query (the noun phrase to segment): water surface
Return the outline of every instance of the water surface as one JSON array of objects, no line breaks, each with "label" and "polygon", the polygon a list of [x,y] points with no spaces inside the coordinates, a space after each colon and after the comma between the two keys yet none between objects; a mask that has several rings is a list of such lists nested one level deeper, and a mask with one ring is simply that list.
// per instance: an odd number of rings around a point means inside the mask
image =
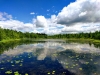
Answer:
[{"label": "water surface", "polygon": [[[32,43],[33,42],[29,43],[18,44],[14,45],[14,43],[9,45],[10,46],[6,45],[5,46],[1,47],[0,61],[0,75],[34,75],[49,75],[47,74],[54,75],[99,75],[100,73],[100,48],[96,48],[92,43],[91,45],[87,43],[80,43],[70,42],[66,42],[63,40],[46,40],[44,41],[39,41]],[[5,47],[6,46],[6,49]]]}]

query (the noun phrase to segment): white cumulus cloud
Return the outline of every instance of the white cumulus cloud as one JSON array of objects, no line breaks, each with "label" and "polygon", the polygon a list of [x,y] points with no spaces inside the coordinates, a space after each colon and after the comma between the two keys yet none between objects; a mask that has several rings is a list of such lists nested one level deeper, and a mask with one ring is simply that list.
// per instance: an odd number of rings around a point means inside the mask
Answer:
[{"label": "white cumulus cloud", "polygon": [[33,15],[36,13],[32,12],[29,14]]},{"label": "white cumulus cloud", "polygon": [[35,18],[34,21],[35,25],[36,23],[36,27],[46,27],[47,25],[47,21],[45,17],[43,16],[37,16],[36,20]]},{"label": "white cumulus cloud", "polygon": [[16,20],[8,20],[6,21],[0,21],[0,27],[8,29],[11,29],[24,32],[32,32],[33,31],[35,26],[31,23],[24,23],[20,21]]},{"label": "white cumulus cloud", "polygon": [[98,0],[78,0],[75,2],[71,3],[67,6],[62,9],[61,12],[58,13],[57,18],[57,23],[59,24],[63,24],[68,26],[73,25],[77,23],[88,23],[95,22],[93,23],[100,22],[100,1]]},{"label": "white cumulus cloud", "polygon": [[[14,20],[12,17],[12,15],[10,15],[4,12],[5,13],[0,12],[0,26],[4,28],[7,28],[21,31],[26,32],[24,31],[39,33],[54,34],[71,33],[88,32],[93,32],[99,30],[100,30],[100,0],[76,0],[75,2],[71,3],[68,5],[62,8],[62,9],[57,15],[53,14],[52,14],[50,18],[46,18],[45,16],[41,15],[37,15],[37,17],[35,18],[33,18],[33,23],[25,23],[18,20]],[[29,13],[32,14],[36,14],[33,12]]]}]

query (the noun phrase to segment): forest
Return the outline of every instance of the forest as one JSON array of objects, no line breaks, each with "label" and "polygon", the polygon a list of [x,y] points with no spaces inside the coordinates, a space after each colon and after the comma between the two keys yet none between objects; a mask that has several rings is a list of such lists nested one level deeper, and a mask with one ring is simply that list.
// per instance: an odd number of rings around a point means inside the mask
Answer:
[{"label": "forest", "polygon": [[26,32],[24,33],[19,31],[7,29],[4,29],[0,28],[0,41],[4,40],[15,39],[19,39],[32,38],[36,38],[34,39],[39,38],[47,38],[47,35],[46,34],[32,33]]},{"label": "forest", "polygon": [[22,39],[29,38],[38,39],[42,38],[47,39],[53,39],[51,38],[56,39],[61,39],[65,38],[66,39],[73,38],[80,39],[78,38],[91,39],[95,39],[100,40],[100,31],[97,31],[93,33],[89,32],[91,33],[83,33],[69,34],[59,34],[53,35],[49,35],[42,33],[32,33],[26,32],[24,33],[20,31],[13,30],[0,28],[0,41],[4,40],[15,39]]}]

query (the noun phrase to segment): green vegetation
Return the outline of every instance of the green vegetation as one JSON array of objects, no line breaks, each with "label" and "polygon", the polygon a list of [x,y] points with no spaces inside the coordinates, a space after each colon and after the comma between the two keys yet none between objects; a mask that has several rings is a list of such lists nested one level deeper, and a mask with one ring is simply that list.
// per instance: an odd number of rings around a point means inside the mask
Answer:
[{"label": "green vegetation", "polygon": [[4,73],[8,74],[12,74],[12,71],[7,71]]},{"label": "green vegetation", "polygon": [[24,39],[53,39],[51,38],[56,39],[63,39],[76,40],[80,40],[80,39],[84,41],[85,40],[93,41],[93,43],[100,43],[100,31],[97,31],[93,33],[89,32],[91,33],[84,33],[70,34],[62,34],[52,35],[48,35],[41,33],[42,34],[38,33],[33,33],[25,32],[25,33],[18,31],[8,29],[4,29],[0,28],[0,42],[14,41]]},{"label": "green vegetation", "polygon": [[0,28],[0,41],[6,42],[7,40],[10,41],[15,40],[16,38],[16,40],[30,38],[35,38],[33,39],[40,38],[47,38],[47,35],[45,34],[33,33],[25,32],[25,33],[18,31],[13,30],[5,29]]},{"label": "green vegetation", "polygon": [[91,33],[82,33],[70,34],[61,34],[50,36],[48,37],[53,38],[58,38],[56,39],[60,38],[64,38],[71,39],[69,38],[74,39],[81,39],[79,38],[84,39],[95,39],[100,40],[100,31],[97,31],[93,33],[89,32]]}]

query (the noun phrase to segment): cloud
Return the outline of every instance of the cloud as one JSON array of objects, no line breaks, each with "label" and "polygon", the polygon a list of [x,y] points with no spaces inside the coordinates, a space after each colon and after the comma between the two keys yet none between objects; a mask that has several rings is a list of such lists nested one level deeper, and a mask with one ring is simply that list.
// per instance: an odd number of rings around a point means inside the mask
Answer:
[{"label": "cloud", "polygon": [[76,33],[85,32],[85,33],[99,31],[100,29],[100,23],[92,23],[84,24],[86,23],[80,24],[81,23],[71,26],[67,26],[62,29],[62,33]]},{"label": "cloud", "polygon": [[46,27],[47,25],[47,21],[45,17],[43,16],[37,16],[37,18],[33,20],[34,22],[32,23],[36,24],[36,27]]},{"label": "cloud", "polygon": [[[53,34],[68,33],[72,33],[87,32],[91,32],[89,31],[93,32],[97,30],[100,30],[100,15],[99,17],[100,13],[100,1],[98,0],[76,0],[75,2],[71,3],[67,6],[66,6],[61,10],[62,11],[57,14],[59,15],[51,15],[51,17],[50,18],[46,18],[43,16],[37,16],[36,21],[35,23],[37,27],[41,27],[44,29],[41,31],[48,29],[48,31],[43,31],[48,34]],[[60,29],[56,27],[60,25],[66,25],[62,27],[64,28],[62,28]]]},{"label": "cloud", "polygon": [[71,3],[67,6],[62,9],[61,12],[58,13],[57,18],[57,23],[59,24],[63,24],[67,26],[73,25],[77,23],[93,23],[91,22],[95,23],[100,22],[100,15],[99,17],[100,13],[100,1],[98,0],[76,0],[76,2]]},{"label": "cloud", "polygon": [[62,26],[63,29],[63,25],[57,24],[56,21],[56,15],[51,15],[51,17],[50,18],[46,18],[43,16],[37,16],[37,18],[35,19],[33,19],[33,24],[36,25],[36,29],[35,32],[49,34],[60,34],[61,32],[61,28],[58,27]]},{"label": "cloud", "polygon": [[83,12],[82,11],[79,15],[79,17],[85,16],[87,13],[87,11]]},{"label": "cloud", "polygon": [[[54,34],[59,34],[72,33],[89,32],[93,32],[99,30],[100,30],[100,0],[76,0],[75,2],[71,3],[67,6],[63,7],[63,8],[60,12],[59,11],[57,15],[54,14],[50,15],[52,17],[48,18],[44,17],[46,16],[41,15],[37,15],[37,17],[32,19],[34,21],[31,23],[25,23],[18,20],[14,20],[12,17],[12,15],[10,15],[4,12],[5,13],[0,12],[0,26],[4,28],[7,28],[16,30],[26,32],[26,31],[29,32],[39,33]],[[36,14],[33,12],[29,13],[32,14]]]},{"label": "cloud", "polygon": [[8,29],[11,29],[24,32],[32,32],[34,30],[35,26],[31,23],[24,23],[20,21],[16,20],[8,20],[6,21],[0,21],[0,27]]},{"label": "cloud", "polygon": [[12,19],[12,15],[9,15],[5,12],[1,13],[3,12],[0,12],[0,21],[8,20]]},{"label": "cloud", "polygon": [[18,20],[14,20],[11,14],[10,16],[8,13],[4,12],[0,12],[0,27],[8,29],[11,29],[24,32],[34,32],[34,31],[36,27],[33,23],[25,23]]},{"label": "cloud", "polygon": [[29,14],[33,15],[36,13],[32,12]]}]

